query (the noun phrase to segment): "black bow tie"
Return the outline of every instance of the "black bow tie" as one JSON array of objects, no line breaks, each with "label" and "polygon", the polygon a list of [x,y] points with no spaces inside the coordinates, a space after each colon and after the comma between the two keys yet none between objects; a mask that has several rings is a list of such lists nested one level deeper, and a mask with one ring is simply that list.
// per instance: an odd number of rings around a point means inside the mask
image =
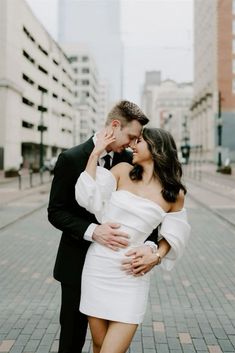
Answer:
[{"label": "black bow tie", "polygon": [[111,167],[111,156],[108,154],[107,154],[103,157],[102,158],[104,159],[105,163],[104,164],[104,168],[108,169],[109,171]]}]

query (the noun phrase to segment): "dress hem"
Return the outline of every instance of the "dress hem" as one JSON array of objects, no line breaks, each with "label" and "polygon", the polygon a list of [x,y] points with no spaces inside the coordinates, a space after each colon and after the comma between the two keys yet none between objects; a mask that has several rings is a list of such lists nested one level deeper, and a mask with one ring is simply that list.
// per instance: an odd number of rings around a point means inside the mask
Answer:
[{"label": "dress hem", "polygon": [[84,310],[79,309],[81,313],[85,314],[85,315],[97,318],[106,320],[110,321],[123,323],[130,324],[134,324],[138,325],[142,323],[143,321],[144,320],[132,322],[134,321],[132,320],[127,320],[129,319],[125,320],[116,318],[107,317],[109,316],[104,317],[104,315],[100,314],[90,314],[87,312],[82,311]]}]

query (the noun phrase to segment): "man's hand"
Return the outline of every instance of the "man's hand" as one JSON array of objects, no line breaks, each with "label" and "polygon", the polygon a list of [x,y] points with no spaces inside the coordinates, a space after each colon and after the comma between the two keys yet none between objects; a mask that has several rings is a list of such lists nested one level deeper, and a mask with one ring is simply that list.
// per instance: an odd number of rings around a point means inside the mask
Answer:
[{"label": "man's hand", "polygon": [[150,247],[146,245],[142,245],[142,246],[132,249],[126,253],[127,259],[122,262],[122,269],[126,271],[129,274],[131,274],[135,276],[140,276],[148,272],[158,263],[158,259],[155,254],[153,254],[151,249]]},{"label": "man's hand", "polygon": [[111,249],[116,251],[120,248],[124,248],[128,246],[128,241],[129,235],[126,233],[119,230],[120,226],[120,224],[114,223],[104,223],[106,224],[99,225],[96,227],[93,233],[92,238],[97,242],[102,245],[104,245]]}]

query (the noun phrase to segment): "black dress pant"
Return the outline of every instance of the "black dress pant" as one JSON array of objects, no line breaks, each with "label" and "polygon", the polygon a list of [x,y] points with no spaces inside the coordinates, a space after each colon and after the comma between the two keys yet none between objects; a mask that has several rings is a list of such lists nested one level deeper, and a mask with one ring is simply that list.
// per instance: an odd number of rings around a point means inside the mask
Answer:
[{"label": "black dress pant", "polygon": [[61,283],[62,295],[61,303],[60,320],[61,330],[60,335],[59,348],[58,353],[82,353],[82,348],[85,342],[88,321],[86,315],[79,312],[80,294],[80,288],[75,288]]}]

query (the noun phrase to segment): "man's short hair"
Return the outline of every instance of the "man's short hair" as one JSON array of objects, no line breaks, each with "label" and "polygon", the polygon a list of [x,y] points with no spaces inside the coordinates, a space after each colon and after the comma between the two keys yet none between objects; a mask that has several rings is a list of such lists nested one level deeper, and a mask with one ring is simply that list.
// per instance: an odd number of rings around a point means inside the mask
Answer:
[{"label": "man's short hair", "polygon": [[146,125],[149,121],[147,117],[139,107],[138,105],[132,102],[126,100],[122,100],[115,105],[108,114],[106,122],[106,126],[110,124],[114,119],[120,120],[122,126],[126,126],[129,123],[134,120],[138,121],[142,126]]}]

